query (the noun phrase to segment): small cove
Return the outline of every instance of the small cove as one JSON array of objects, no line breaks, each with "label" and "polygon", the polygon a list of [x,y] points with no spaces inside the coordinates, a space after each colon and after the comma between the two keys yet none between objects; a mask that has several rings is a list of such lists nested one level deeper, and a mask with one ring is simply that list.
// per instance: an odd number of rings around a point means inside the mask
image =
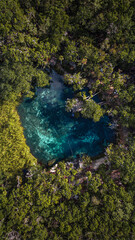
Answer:
[{"label": "small cove", "polygon": [[25,98],[21,104],[19,105],[18,110],[22,124],[24,128],[24,133],[26,140],[27,144],[30,148],[33,155],[41,162],[46,163],[51,160],[61,160],[67,158],[71,156],[75,157],[78,154],[84,154],[84,153],[93,157],[103,153],[108,144],[114,141],[115,137],[115,132],[109,128],[110,119],[105,115],[100,121],[96,123],[89,119],[75,118],[72,115],[72,113],[67,113],[65,110],[65,103],[66,99],[72,97],[73,94],[70,88],[66,87],[63,83],[62,78],[60,75],[53,71],[51,75],[52,79],[51,84],[49,88],[37,88],[37,97],[33,99]]}]

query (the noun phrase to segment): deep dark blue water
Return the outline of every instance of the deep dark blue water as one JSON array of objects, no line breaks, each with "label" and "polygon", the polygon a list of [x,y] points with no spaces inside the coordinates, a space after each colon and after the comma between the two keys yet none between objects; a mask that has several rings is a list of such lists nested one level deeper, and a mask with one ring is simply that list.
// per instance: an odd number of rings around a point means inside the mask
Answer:
[{"label": "deep dark blue water", "polygon": [[62,77],[53,71],[52,75],[52,82],[50,88],[39,88],[37,91],[37,98],[30,100],[32,99],[25,98],[18,108],[18,110],[24,130],[24,134],[26,138],[27,143],[30,148],[33,155],[42,162],[46,162],[53,159],[59,160],[65,158],[79,154],[83,153],[87,154],[91,156],[95,156],[103,152],[106,147],[109,143],[114,141],[114,131],[109,128],[109,118],[105,115],[98,123],[94,123],[92,120],[72,117],[72,113],[67,113],[65,110],[65,103],[66,99],[71,97],[72,94],[70,89],[65,86],[62,81]]}]

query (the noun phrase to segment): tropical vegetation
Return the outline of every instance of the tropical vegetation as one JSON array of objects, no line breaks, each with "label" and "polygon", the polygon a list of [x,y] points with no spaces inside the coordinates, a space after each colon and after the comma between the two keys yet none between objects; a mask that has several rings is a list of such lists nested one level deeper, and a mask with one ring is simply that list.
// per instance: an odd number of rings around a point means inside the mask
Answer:
[{"label": "tropical vegetation", "polygon": [[[135,0],[129,0],[65,0],[0,0],[0,52],[1,56],[0,77],[0,239],[42,240],[41,239],[77,240],[81,239],[88,240],[108,240],[135,240],[135,234],[135,104],[135,88],[134,84],[135,66]],[[55,170],[41,164],[32,155],[24,137],[23,130],[17,110],[18,105],[24,96],[34,97],[36,87],[48,86],[50,81],[47,70],[52,68],[63,74],[65,83],[74,90],[74,99],[67,99],[66,109],[87,118],[91,118],[98,122],[104,113],[108,114],[116,124],[116,143],[106,149],[106,161],[94,170],[92,161],[89,156],[80,156],[84,166],[76,168],[71,158],[67,161],[59,162]],[[94,99],[93,95],[98,95],[101,101],[97,103]]]}]

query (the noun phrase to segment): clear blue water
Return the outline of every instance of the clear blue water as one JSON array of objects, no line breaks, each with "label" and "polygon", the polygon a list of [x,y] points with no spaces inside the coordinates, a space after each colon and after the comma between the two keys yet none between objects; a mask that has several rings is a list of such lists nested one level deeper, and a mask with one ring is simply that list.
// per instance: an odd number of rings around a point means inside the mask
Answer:
[{"label": "clear blue water", "polygon": [[26,141],[31,150],[31,153],[40,161],[45,163],[50,160],[58,160],[79,154],[85,153],[91,156],[95,156],[103,152],[106,147],[109,143],[114,141],[114,131],[109,128],[109,118],[105,115],[99,122],[95,123],[92,120],[79,118],[77,119],[72,116],[72,113],[67,113],[65,110],[65,103],[66,99],[71,97],[72,95],[71,89],[68,88],[63,84],[62,77],[53,71],[51,75],[52,79],[51,87],[47,88],[41,88],[37,89],[37,97],[33,99],[25,98],[23,102],[19,105],[18,110],[24,130],[24,134],[26,138]]}]

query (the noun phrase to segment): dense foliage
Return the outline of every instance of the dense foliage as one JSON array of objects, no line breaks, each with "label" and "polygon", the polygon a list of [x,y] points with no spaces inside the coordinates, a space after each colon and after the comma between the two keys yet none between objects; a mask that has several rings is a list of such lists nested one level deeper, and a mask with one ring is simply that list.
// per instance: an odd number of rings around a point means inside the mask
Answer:
[{"label": "dense foliage", "polygon": [[29,147],[26,145],[25,140],[23,133],[23,129],[21,126],[20,120],[14,104],[10,103],[11,102],[7,102],[1,106],[0,113],[1,111],[0,120],[0,164],[2,172],[7,176],[7,178],[11,177],[13,174],[17,174],[20,170],[21,172],[24,167],[33,165],[37,162],[36,160],[30,153]]},{"label": "dense foliage", "polygon": [[129,191],[125,190],[125,185],[118,186],[111,178],[108,170],[108,174],[107,175],[105,169],[100,169],[100,175],[97,173],[92,176],[90,171],[86,171],[82,178],[87,180],[84,180],[83,185],[79,183],[79,180],[75,180],[77,173],[71,166],[67,171],[65,164],[59,164],[55,173],[47,173],[44,169],[41,173],[41,169],[32,169],[29,175],[18,176],[20,183],[19,185],[14,178],[14,189],[11,190],[10,182],[7,182],[1,189],[2,198],[1,199],[1,205],[2,209],[1,214],[2,223],[1,236],[6,236],[9,240],[11,235],[15,233],[20,236],[16,239],[90,239],[134,239],[135,235],[135,230],[134,225],[135,221],[134,208],[134,204],[133,200],[134,196],[131,186],[133,182],[128,185]]},{"label": "dense foliage", "polygon": [[[135,142],[134,138],[135,116],[135,89],[134,85],[135,63],[135,4],[134,0],[57,0],[0,0],[0,52],[1,56],[0,77],[0,207],[0,239],[30,239],[77,240],[81,239],[88,240],[112,239],[123,240],[135,240]],[[109,146],[106,151],[108,162],[101,165],[95,172],[87,156],[83,156],[84,168],[76,168],[60,162],[54,172],[37,164],[37,160],[31,155],[29,148],[26,144],[17,110],[17,105],[24,96],[32,97],[36,87],[49,85],[47,70],[51,65],[58,71],[64,73],[64,82],[74,89],[74,98],[67,100],[67,110],[81,115],[86,118],[92,118],[97,122],[105,113],[112,117],[117,127],[117,140],[115,146]],[[99,95],[101,100],[98,104],[94,100],[94,95]]]}]

